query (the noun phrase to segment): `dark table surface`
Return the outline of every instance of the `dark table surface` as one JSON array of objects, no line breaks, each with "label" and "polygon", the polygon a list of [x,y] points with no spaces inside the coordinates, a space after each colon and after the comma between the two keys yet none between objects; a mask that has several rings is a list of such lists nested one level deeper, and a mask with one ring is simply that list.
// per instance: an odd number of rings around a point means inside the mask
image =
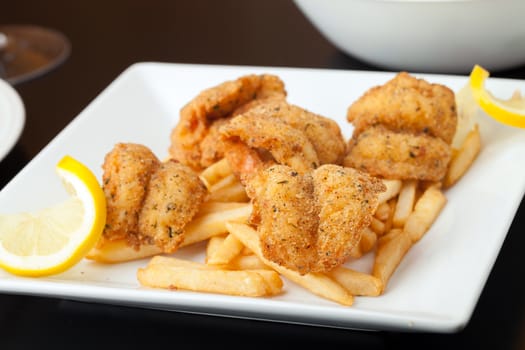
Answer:
[{"label": "dark table surface", "polygon": [[[182,1],[155,0],[143,1],[62,1],[56,0],[38,1],[19,0],[3,2],[0,8],[0,24],[33,24],[51,27],[63,32],[71,41],[72,53],[61,66],[46,75],[15,86],[26,106],[26,125],[20,140],[0,165],[0,189],[114,79],[131,64],[142,61],[325,68],[364,70],[381,70],[342,53],[318,33],[291,1],[206,1],[202,0]],[[93,349],[98,347],[122,345],[130,350],[163,344],[201,348],[209,344],[226,348],[265,348],[269,346],[344,346],[375,349],[400,348],[444,349],[525,349],[525,265],[522,252],[525,242],[523,231],[525,211],[520,207],[470,321],[463,330],[450,334],[356,331],[197,315],[86,303],[60,299],[0,294],[0,349],[57,348]],[[492,76],[525,79],[525,65],[514,70],[491,72]]]}]

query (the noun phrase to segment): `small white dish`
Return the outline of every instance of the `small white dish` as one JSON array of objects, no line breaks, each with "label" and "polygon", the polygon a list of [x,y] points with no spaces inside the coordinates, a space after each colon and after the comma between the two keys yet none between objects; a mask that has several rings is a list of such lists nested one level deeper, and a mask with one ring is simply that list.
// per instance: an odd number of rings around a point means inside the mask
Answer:
[{"label": "small white dish", "polygon": [[4,80],[0,79],[0,162],[7,155],[17,142],[23,130],[25,122],[25,110],[23,102],[21,98],[14,88]]},{"label": "small white dish", "polygon": [[[136,278],[137,269],[146,265],[149,259],[113,265],[105,265],[86,260],[62,274],[46,278],[22,278],[0,271],[0,292],[53,297],[167,310],[333,327],[384,330],[454,332],[464,327],[470,318],[525,191],[525,132],[498,124],[487,117],[480,120],[483,148],[469,172],[452,188],[445,192],[448,202],[429,232],[409,251],[390,280],[385,294],[378,297],[356,297],[353,307],[346,307],[316,296],[285,279],[284,294],[270,298],[251,298],[182,291],[155,290],[141,287]],[[317,69],[148,63],[140,63],[129,68],[93,101],[0,192],[0,213],[38,210],[67,196],[55,172],[55,165],[65,154],[69,154],[86,164],[101,179],[103,158],[117,142],[135,142],[149,146],[161,160],[167,156],[170,132],[177,122],[180,108],[205,88],[251,73],[269,73],[278,75],[285,82],[290,102],[337,121],[347,138],[353,130],[345,118],[347,107],[370,87],[384,83],[393,77],[393,73]],[[445,84],[457,91],[465,85],[468,76],[418,75],[428,81]],[[491,89],[496,95],[511,91],[524,82],[491,78]],[[174,256],[203,262],[204,245],[180,249]],[[352,268],[366,272],[371,266],[372,255],[368,255],[358,262],[347,264]]]}]

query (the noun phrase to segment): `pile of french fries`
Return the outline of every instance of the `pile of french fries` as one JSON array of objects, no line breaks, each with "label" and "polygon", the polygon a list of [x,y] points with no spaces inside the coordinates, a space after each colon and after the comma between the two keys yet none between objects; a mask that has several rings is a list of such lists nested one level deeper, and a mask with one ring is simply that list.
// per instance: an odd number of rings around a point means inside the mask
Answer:
[{"label": "pile of french fries", "polygon": [[185,237],[181,247],[205,241],[205,261],[199,262],[176,258],[176,254],[164,255],[156,245],[143,246],[138,250],[128,246],[125,241],[108,241],[92,250],[86,258],[105,263],[115,263],[146,258],[151,258],[146,266],[138,269],[137,277],[140,284],[147,287],[215,293],[239,296],[268,297],[286,292],[286,285],[283,281],[283,277],[316,295],[346,306],[353,305],[355,296],[378,296],[385,293],[389,281],[406,254],[428,231],[444,207],[447,201],[444,191],[457,183],[470,167],[481,150],[481,139],[477,124],[465,136],[460,148],[454,149],[446,176],[442,182],[432,183],[410,180],[384,180],[387,190],[379,195],[379,204],[369,227],[364,230],[359,244],[353,249],[350,259],[359,259],[368,254],[374,254],[371,271],[356,271],[341,265],[327,273],[309,273],[302,275],[266,259],[261,250],[258,234],[255,228],[247,224],[252,208],[244,188],[232,172],[226,160],[221,160],[205,169],[200,176],[210,192],[209,198],[196,216],[185,228]]}]

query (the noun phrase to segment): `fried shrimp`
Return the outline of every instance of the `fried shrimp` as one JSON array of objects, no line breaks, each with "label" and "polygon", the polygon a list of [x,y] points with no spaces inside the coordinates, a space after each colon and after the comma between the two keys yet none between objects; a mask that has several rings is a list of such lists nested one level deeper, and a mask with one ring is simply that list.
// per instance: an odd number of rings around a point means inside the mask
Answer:
[{"label": "fried shrimp", "polygon": [[267,100],[256,105],[237,116],[233,118],[220,129],[225,156],[237,175],[248,176],[266,166],[274,164],[282,164],[289,165],[297,171],[303,173],[324,164],[341,164],[346,150],[346,145],[340,129],[336,122],[325,117],[315,114],[297,106],[290,104],[283,100]]},{"label": "fried shrimp", "polygon": [[439,181],[445,176],[448,164],[451,158],[451,147],[441,139],[424,134],[416,135],[409,133],[391,131],[382,126],[375,126],[368,129],[349,141],[349,152],[344,162],[345,166],[359,169],[367,172],[374,176],[390,179],[416,179],[430,181]]},{"label": "fried shrimp", "polygon": [[378,177],[403,180],[410,179],[426,181],[441,181],[445,175],[451,158],[451,149],[450,144],[456,131],[457,115],[454,94],[448,87],[437,84],[431,84],[422,79],[417,79],[405,72],[401,72],[385,84],[372,88],[350,106],[348,110],[347,119],[353,123],[354,129],[343,164],[349,167],[354,167]]},{"label": "fried shrimp", "polygon": [[417,134],[423,133],[440,138],[448,144],[450,144],[455,134],[457,122],[457,115],[454,92],[446,86],[438,84],[431,84],[422,79],[418,79],[405,72],[400,72],[393,79],[382,85],[371,88],[348,108],[346,119],[354,125],[354,133],[357,135],[371,126],[381,124],[391,130],[409,132]]},{"label": "fried shrimp", "polygon": [[151,176],[159,166],[160,162],[150,149],[143,145],[130,143],[118,143],[105,157],[103,165],[103,188],[107,203],[107,214],[106,225],[103,234],[103,238],[109,240],[127,239],[128,244],[135,246],[139,245],[138,224],[139,216]]},{"label": "fried shrimp", "polygon": [[143,145],[130,143],[119,143],[106,155],[103,167],[103,188],[107,203],[107,215],[106,224],[100,244],[104,244],[104,240],[125,240],[127,244],[137,249],[143,244],[156,244],[165,252],[172,252],[177,249],[183,238],[184,227],[194,216],[207,196],[207,189],[197,174],[189,167],[174,161],[160,162],[150,149]]},{"label": "fried shrimp", "polygon": [[302,274],[310,272],[326,272],[342,264],[350,257],[351,251],[360,241],[362,230],[370,224],[373,213],[377,206],[378,194],[385,190],[384,184],[378,179],[354,169],[328,163],[302,175],[286,165],[274,165],[261,171],[247,183],[247,192],[253,203],[253,212],[250,221],[257,227],[263,252],[268,259]]},{"label": "fried shrimp", "polygon": [[169,151],[171,157],[196,170],[201,170],[221,158],[223,154],[220,150],[214,150],[216,137],[208,137],[203,149],[202,141],[207,137],[214,123],[224,118],[230,118],[238,108],[242,110],[244,105],[251,105],[253,101],[277,98],[282,99],[286,98],[286,92],[283,82],[276,76],[267,74],[257,75],[253,74],[240,77],[236,80],[228,81],[203,91],[181,109],[179,122],[171,132],[171,144]]},{"label": "fried shrimp", "polygon": [[157,245],[163,252],[168,253],[176,251],[184,238],[184,227],[195,216],[206,197],[207,190],[197,173],[187,166],[172,160],[160,164],[160,165],[152,175],[148,186],[148,190],[143,203],[138,222],[139,232],[141,242]]},{"label": "fried shrimp", "polygon": [[279,120],[296,129],[302,132],[311,143],[315,150],[320,164],[341,164],[344,157],[346,148],[345,141],[339,126],[335,121],[326,117],[316,114],[298,106],[289,103],[284,100],[267,100],[248,110],[246,114],[253,115],[274,120]]},{"label": "fried shrimp", "polygon": [[281,120],[262,117],[256,114],[243,114],[233,118],[221,128],[225,152],[225,156],[233,170],[241,179],[271,164],[285,164],[302,173],[315,168],[320,164],[314,147],[304,133]]}]

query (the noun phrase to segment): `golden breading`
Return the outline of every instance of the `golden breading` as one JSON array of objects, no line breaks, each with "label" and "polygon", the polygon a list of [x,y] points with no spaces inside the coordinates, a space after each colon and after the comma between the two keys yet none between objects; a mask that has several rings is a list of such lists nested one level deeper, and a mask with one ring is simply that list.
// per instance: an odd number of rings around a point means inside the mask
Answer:
[{"label": "golden breading", "polygon": [[451,148],[446,142],[439,138],[429,136],[424,134],[416,135],[409,133],[391,131],[382,126],[371,127],[349,140],[349,151],[344,161],[345,166],[365,171],[374,176],[390,179],[411,179],[435,181],[441,181],[445,175],[451,158]]},{"label": "golden breading", "polygon": [[200,208],[207,195],[206,187],[197,174],[189,167],[175,161],[171,160],[161,164],[152,175],[140,214],[138,224],[141,243],[153,244],[161,248],[163,252],[168,253],[176,251],[184,238],[184,226],[191,221]]},{"label": "golden breading", "polygon": [[196,170],[201,170],[221,158],[222,154],[218,153],[216,159],[210,159],[209,154],[207,158],[203,160],[200,144],[208,133],[211,126],[215,121],[231,116],[237,109],[254,100],[273,98],[286,98],[286,93],[283,82],[277,76],[266,74],[259,75],[251,74],[221,84],[203,91],[181,109],[179,122],[171,132],[171,145],[169,149],[170,156],[191,167]]},{"label": "golden breading", "polygon": [[314,113],[295,105],[289,103],[284,100],[273,99],[264,101],[246,111],[244,114],[257,116],[263,118],[270,118],[274,120],[279,120],[302,132],[311,143],[315,150],[319,161],[319,165],[326,164],[342,164],[346,149],[346,143],[339,126],[334,120],[328,118]]},{"label": "golden breading", "polygon": [[247,184],[247,192],[253,203],[252,224],[256,225],[261,241],[262,252],[269,260],[303,274],[310,272],[326,272],[344,263],[350,256],[352,250],[359,242],[363,229],[369,225],[377,204],[378,194],[386,189],[384,184],[378,179],[357,170],[331,164],[323,165],[312,171],[302,174],[287,166],[275,165],[257,173]]},{"label": "golden breading", "polygon": [[112,240],[117,240],[125,238],[130,245],[135,246],[139,245],[138,232],[138,221],[146,191],[151,176],[160,163],[156,156],[146,146],[130,143],[118,143],[105,157],[103,167],[103,188],[107,203],[107,214],[106,225],[103,234],[103,239]]},{"label": "golden breading", "polygon": [[254,114],[246,113],[233,118],[220,129],[226,157],[229,162],[233,172],[241,178],[249,176],[264,167],[275,163],[288,165],[297,171],[303,173],[315,168],[320,164],[314,147],[303,132],[294,128],[281,120]]},{"label": "golden breading", "polygon": [[250,222],[256,225],[260,238],[262,251],[266,258],[280,265],[297,271],[303,274],[309,272],[314,265],[317,257],[316,252],[316,238],[318,223],[317,213],[313,196],[313,182],[311,174],[301,175],[290,167],[281,165],[274,165],[260,172],[248,182],[246,188],[248,195],[252,200],[253,208]]},{"label": "golden breading", "polygon": [[346,144],[338,124],[330,119],[316,114],[282,100],[271,99],[259,102],[241,114],[229,120],[219,131],[223,136],[222,140],[224,153],[235,173],[241,177],[248,172],[254,172],[264,167],[275,163],[289,165],[297,171],[303,173],[323,164],[341,164],[346,152]]},{"label": "golden breading", "polygon": [[418,79],[405,72],[401,72],[385,84],[371,88],[348,108],[347,119],[355,126],[354,135],[357,135],[371,126],[381,124],[394,131],[412,132],[416,134],[423,133],[440,138],[450,145],[456,131],[457,115],[454,92],[446,86],[438,84],[431,84],[422,79]]},{"label": "golden breading", "polygon": [[350,257],[352,249],[360,242],[362,231],[370,225],[374,213],[378,205],[378,194],[387,190],[382,181],[356,169],[333,165],[325,165],[316,169],[313,173],[313,177],[315,193],[315,199],[318,204],[319,214],[319,224],[317,236],[317,262],[312,271],[319,272],[326,272],[342,264]]}]

